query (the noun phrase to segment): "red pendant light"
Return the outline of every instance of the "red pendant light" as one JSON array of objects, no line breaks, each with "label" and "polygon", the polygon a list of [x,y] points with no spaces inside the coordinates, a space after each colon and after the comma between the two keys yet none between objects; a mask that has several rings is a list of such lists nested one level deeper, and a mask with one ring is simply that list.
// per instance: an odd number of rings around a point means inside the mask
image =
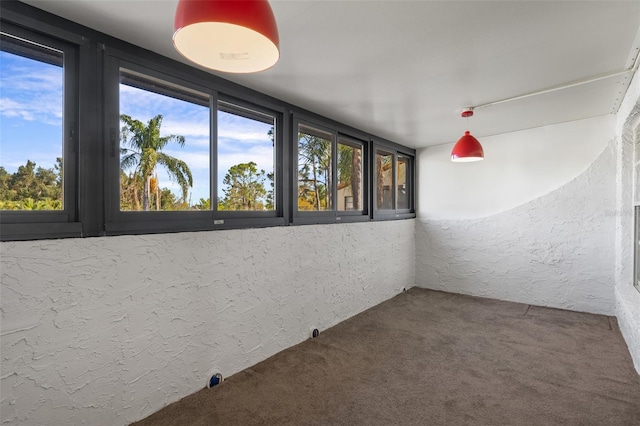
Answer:
[{"label": "red pendant light", "polygon": [[[470,162],[482,160],[484,159],[484,154],[482,146],[476,138],[467,130],[464,135],[460,138],[454,146],[451,153],[451,161],[458,162]],[[461,115],[464,119],[473,116],[473,109],[467,109],[462,111]]]},{"label": "red pendant light", "polygon": [[262,71],[271,67],[279,60],[279,37],[275,19],[268,0],[179,0],[175,16],[173,42],[178,52],[194,63],[215,70],[237,73],[248,73]]}]

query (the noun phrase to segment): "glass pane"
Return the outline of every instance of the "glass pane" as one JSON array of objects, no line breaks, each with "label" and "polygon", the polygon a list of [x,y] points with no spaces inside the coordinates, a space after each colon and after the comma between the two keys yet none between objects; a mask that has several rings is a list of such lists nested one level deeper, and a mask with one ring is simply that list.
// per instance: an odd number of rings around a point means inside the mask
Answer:
[{"label": "glass pane", "polygon": [[331,190],[332,186],[331,158],[332,134],[306,126],[300,125],[298,131],[298,210],[303,211],[323,211],[332,210],[333,206]]},{"label": "glass pane", "polygon": [[376,193],[377,197],[376,204],[378,210],[389,209],[393,209],[393,155],[391,154],[377,152],[376,157],[376,183],[377,189]]},{"label": "glass pane", "polygon": [[397,176],[396,180],[397,184],[397,188],[396,199],[397,209],[409,209],[407,181],[408,159],[404,157],[398,157],[397,172]]},{"label": "glass pane", "polygon": [[276,122],[274,117],[258,112],[221,102],[217,113],[218,125],[218,210],[237,211],[271,211],[275,209],[275,178],[274,174],[275,152],[275,144],[274,139]]},{"label": "glass pane", "polygon": [[1,95],[0,116],[0,210],[63,210],[63,90],[64,76],[62,52],[37,45],[2,34],[0,54],[0,91]]},{"label": "glass pane", "polygon": [[126,71],[122,71],[120,87],[120,120],[121,130],[120,153],[120,210],[131,211],[210,210],[210,141],[208,96],[173,86]]},{"label": "glass pane", "polygon": [[362,210],[363,184],[363,163],[362,148],[341,143],[339,139],[338,148],[338,164],[337,168],[338,174],[337,199],[337,209],[341,211],[350,210]]}]

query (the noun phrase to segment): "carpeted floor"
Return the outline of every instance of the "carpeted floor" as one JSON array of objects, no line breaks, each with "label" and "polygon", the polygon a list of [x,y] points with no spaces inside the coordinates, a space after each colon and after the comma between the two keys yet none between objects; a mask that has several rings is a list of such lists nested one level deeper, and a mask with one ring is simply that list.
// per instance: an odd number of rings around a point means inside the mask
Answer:
[{"label": "carpeted floor", "polygon": [[640,425],[640,381],[614,318],[539,307],[415,288],[321,333],[318,338],[306,341],[229,378],[219,386],[188,396],[145,419],[135,425],[519,425]]}]

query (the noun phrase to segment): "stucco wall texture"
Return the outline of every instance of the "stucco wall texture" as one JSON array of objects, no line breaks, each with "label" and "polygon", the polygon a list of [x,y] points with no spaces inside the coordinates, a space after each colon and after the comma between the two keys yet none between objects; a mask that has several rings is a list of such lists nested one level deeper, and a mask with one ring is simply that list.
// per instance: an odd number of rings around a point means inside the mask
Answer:
[{"label": "stucco wall texture", "polygon": [[[617,151],[617,171],[616,178],[617,184],[616,233],[616,255],[615,274],[616,296],[616,313],[621,331],[626,341],[635,364],[636,369],[640,374],[640,294],[633,286],[634,227],[633,222],[634,210],[633,173],[634,163],[640,159],[634,152],[634,146],[640,144],[640,73],[636,73],[626,93],[617,115],[616,137]],[[640,181],[635,183],[640,186]]]},{"label": "stucco wall texture", "polygon": [[211,373],[217,371],[227,377],[309,337],[313,328],[326,329],[415,285],[414,220],[151,235],[1,243],[2,321],[1,406],[3,424],[118,425],[138,420],[179,399],[204,387]]},{"label": "stucco wall texture", "polygon": [[227,377],[309,337],[313,328],[324,330],[415,285],[422,287],[526,303],[616,316],[637,368],[640,373],[640,295],[632,285],[632,142],[636,136],[629,122],[640,110],[640,78],[637,74],[618,113],[615,137],[586,170],[560,187],[514,208],[486,217],[456,220],[425,219],[333,225],[320,225],[191,233],[0,243],[0,358],[0,409],[3,425],[64,425],[128,424],[204,387],[211,374],[218,371]]},{"label": "stucco wall texture", "polygon": [[592,165],[582,174],[554,191],[510,210],[489,217],[461,220],[438,220],[420,219],[416,221],[416,285],[420,287],[545,306],[609,315],[614,314],[615,210],[615,146],[611,142]]}]

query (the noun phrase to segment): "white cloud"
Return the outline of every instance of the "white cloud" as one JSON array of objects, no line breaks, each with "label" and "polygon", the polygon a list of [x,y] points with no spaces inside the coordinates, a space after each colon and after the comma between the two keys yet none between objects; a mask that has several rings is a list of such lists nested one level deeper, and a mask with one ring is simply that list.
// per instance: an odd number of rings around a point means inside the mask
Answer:
[{"label": "white cloud", "polygon": [[[120,84],[120,106],[121,112],[141,121],[145,122],[159,114],[163,114],[162,135],[171,134],[182,135],[188,138],[192,137],[199,138],[198,143],[204,145],[205,139],[210,137],[209,108],[199,105],[125,85]],[[218,122],[218,142],[221,146],[242,142],[246,144],[271,144],[268,133],[272,126],[258,121],[218,110],[217,116]]]},{"label": "white cloud", "polygon": [[184,136],[188,145],[203,146],[209,146],[210,126],[209,108],[129,86],[120,84],[120,110],[122,114],[126,114],[137,120],[145,123],[159,114],[163,116],[161,135],[165,136],[171,134]]},{"label": "white cloud", "polygon": [[233,129],[223,128],[218,130],[218,134],[219,144],[222,142],[223,143],[238,141],[253,143],[267,143],[271,144],[271,141],[268,137],[266,132],[259,132],[255,131],[251,132],[243,129]]},{"label": "white cloud", "polygon": [[232,142],[242,141],[248,143],[271,143],[268,133],[272,126],[258,121],[223,112],[218,112],[218,137],[220,145]]},{"label": "white cloud", "polygon": [[218,163],[219,175],[224,176],[231,166],[242,163],[247,163],[252,161],[256,163],[258,169],[263,169],[268,173],[273,171],[274,161],[273,151],[270,149],[260,149],[258,150],[253,150],[249,153],[245,152],[240,152],[228,154],[222,154],[218,156]]},{"label": "white cloud", "polygon": [[185,148],[190,149],[193,147],[203,148],[205,147],[208,149],[210,146],[210,140],[208,137],[204,138],[200,137],[188,137],[186,138],[185,139]]},{"label": "white cloud", "polygon": [[134,118],[144,122],[162,113],[165,123],[169,117],[176,117],[180,120],[203,121],[208,123],[209,117],[209,108],[189,102],[126,85],[120,83],[120,107],[121,113],[129,115]]},{"label": "white cloud", "polygon": [[63,70],[59,67],[24,58],[4,52],[0,52],[1,73],[0,84],[0,92],[4,95],[0,101],[0,115],[9,118],[20,119],[26,121],[36,121],[47,124],[61,126],[63,113],[63,94]]},{"label": "white cloud", "polygon": [[[179,148],[176,144],[166,148],[165,153],[185,161],[190,167],[194,180],[194,187],[190,189],[192,202],[196,202],[199,198],[209,198],[209,184],[210,162],[208,148],[210,144],[209,123],[209,112],[208,108],[127,86],[120,85],[121,111],[144,123],[158,114],[163,114],[162,135],[172,134],[183,135],[186,139],[185,148]],[[220,184],[219,193],[222,194],[222,180],[231,166],[241,163],[255,162],[258,168],[270,173],[274,167],[274,148],[268,133],[272,126],[258,121],[233,114],[218,111],[218,173],[216,178]],[[158,172],[161,187],[166,187],[179,195],[180,189],[176,183],[171,181],[166,172],[159,167]]]},{"label": "white cloud", "polygon": [[4,98],[0,98],[0,113],[5,116],[11,118],[21,117],[23,120],[32,121],[35,119],[33,112],[33,110],[16,101],[12,99],[2,97]]},{"label": "white cloud", "polygon": [[192,137],[206,140],[206,144],[209,145],[209,124],[208,120],[204,122],[200,121],[180,120],[179,117],[169,115],[163,116],[162,131],[162,135],[169,134],[181,135],[188,138]]},{"label": "white cloud", "polygon": [[191,170],[198,169],[204,169],[209,170],[209,152],[192,152],[177,150],[164,150],[166,154],[179,159],[185,161]]}]

